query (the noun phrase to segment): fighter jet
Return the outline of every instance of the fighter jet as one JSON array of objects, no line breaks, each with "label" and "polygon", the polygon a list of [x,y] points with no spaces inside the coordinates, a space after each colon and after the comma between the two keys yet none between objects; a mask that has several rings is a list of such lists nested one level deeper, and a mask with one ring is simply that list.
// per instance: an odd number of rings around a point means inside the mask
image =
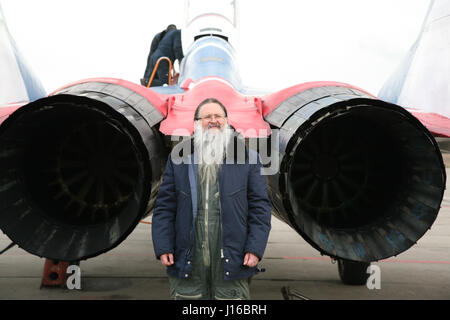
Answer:
[{"label": "fighter jet", "polygon": [[[302,83],[277,92],[263,93],[247,89],[241,81],[236,61],[238,14],[238,1],[186,1],[186,18],[182,33],[183,55],[178,82],[160,87],[147,87],[121,79],[99,78],[76,81],[52,92],[49,96],[12,108],[0,108],[3,116],[0,120],[0,228],[12,241],[31,254],[60,261],[79,261],[97,256],[116,247],[131,233],[142,218],[151,214],[167,158],[180,138],[192,135],[195,108],[203,99],[215,97],[228,107],[229,123],[259,152],[265,166],[274,215],[286,223],[322,254],[337,260],[341,279],[348,284],[364,284],[368,275],[366,271],[371,262],[397,255],[410,248],[422,237],[435,221],[443,198],[446,176],[442,156],[433,134],[445,135],[432,129],[432,125],[389,99],[382,100],[353,85],[329,81]],[[2,32],[7,35],[6,26],[2,22]]]}]

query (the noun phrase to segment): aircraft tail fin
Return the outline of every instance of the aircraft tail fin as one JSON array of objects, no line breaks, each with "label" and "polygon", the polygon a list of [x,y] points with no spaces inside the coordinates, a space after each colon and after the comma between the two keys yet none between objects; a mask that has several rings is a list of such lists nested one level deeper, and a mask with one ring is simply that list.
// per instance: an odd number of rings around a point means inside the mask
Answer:
[{"label": "aircraft tail fin", "polygon": [[378,97],[383,100],[400,105],[406,108],[414,109],[423,112],[438,114],[450,118],[450,91],[448,90],[450,83],[448,76],[450,69],[450,61],[448,57],[450,54],[450,43],[447,41],[450,33],[450,2],[443,0],[431,0],[430,5],[421,30],[420,35],[399,67],[387,81],[380,91]]},{"label": "aircraft tail fin", "polygon": [[0,106],[15,103],[33,101],[46,96],[46,93],[40,81],[31,70],[25,61],[9,31],[6,22],[1,5],[0,3],[0,70],[2,70],[0,77]]}]

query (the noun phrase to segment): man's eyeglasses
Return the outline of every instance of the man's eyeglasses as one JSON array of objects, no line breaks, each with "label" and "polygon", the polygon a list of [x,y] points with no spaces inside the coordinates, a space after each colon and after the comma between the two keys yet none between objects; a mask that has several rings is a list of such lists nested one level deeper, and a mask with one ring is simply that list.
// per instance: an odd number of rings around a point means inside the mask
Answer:
[{"label": "man's eyeglasses", "polygon": [[208,114],[210,115],[207,115],[201,118],[196,118],[196,120],[203,120],[210,121],[214,118],[219,121],[220,121],[226,118],[226,116],[224,115],[212,114]]}]

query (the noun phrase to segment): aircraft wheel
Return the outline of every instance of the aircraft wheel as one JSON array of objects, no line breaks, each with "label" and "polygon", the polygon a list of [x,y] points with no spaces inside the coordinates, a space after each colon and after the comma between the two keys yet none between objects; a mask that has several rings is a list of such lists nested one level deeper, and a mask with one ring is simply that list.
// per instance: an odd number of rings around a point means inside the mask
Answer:
[{"label": "aircraft wheel", "polygon": [[348,260],[338,259],[338,267],[339,275],[341,280],[344,284],[353,285],[365,285],[369,276],[370,275],[366,272],[368,267],[370,266],[370,263],[362,262],[350,261]]}]

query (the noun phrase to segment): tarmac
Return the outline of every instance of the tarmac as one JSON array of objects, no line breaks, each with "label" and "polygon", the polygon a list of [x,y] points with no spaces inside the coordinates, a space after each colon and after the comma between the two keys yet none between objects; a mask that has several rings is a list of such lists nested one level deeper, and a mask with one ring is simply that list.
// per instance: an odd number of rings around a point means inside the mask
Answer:
[{"label": "tarmac", "polygon": [[[253,278],[251,285],[251,300],[283,300],[281,288],[286,287],[308,299],[319,300],[450,300],[450,196],[447,179],[447,188],[439,215],[432,227],[413,247],[398,256],[374,263],[380,269],[380,287],[371,289],[367,286],[354,286],[344,285],[339,278],[337,267],[328,257],[322,256],[299,236],[294,230],[274,217],[272,219],[272,228],[264,257],[259,266],[267,270]],[[164,268],[154,255],[151,237],[151,216],[144,223],[140,223],[130,236],[116,248],[100,256],[81,262],[81,289],[53,288],[41,288],[41,283],[45,259],[34,256],[19,248],[15,247],[0,256],[0,300],[23,300],[164,300],[168,299],[168,281]],[[6,235],[0,234],[0,249],[5,248],[11,242]]]}]

